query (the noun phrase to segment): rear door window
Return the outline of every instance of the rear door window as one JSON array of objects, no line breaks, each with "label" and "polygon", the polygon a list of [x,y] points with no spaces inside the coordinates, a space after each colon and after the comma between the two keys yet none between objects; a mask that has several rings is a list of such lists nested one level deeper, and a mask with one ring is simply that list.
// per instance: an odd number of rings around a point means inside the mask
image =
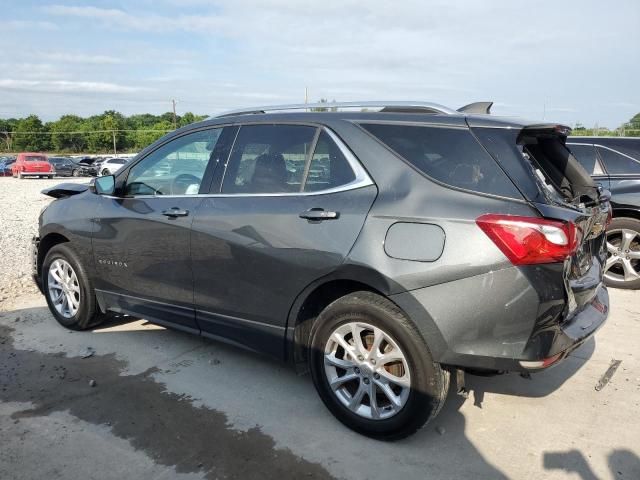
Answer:
[{"label": "rear door window", "polygon": [[311,160],[304,188],[304,192],[310,192],[329,189],[348,184],[355,180],[356,177],[346,158],[335,143],[324,130],[319,137]]},{"label": "rear door window", "polygon": [[467,128],[449,128],[425,126],[415,126],[388,124],[361,124],[362,127],[417,169],[429,177],[450,186],[487,194],[520,199],[521,195],[508,177],[476,140]]},{"label": "rear door window", "polygon": [[317,131],[316,127],[297,125],[247,125],[241,127],[236,139],[224,177],[221,193],[243,193],[247,194],[270,193],[289,193],[301,191],[307,163]]},{"label": "rear door window", "polygon": [[621,153],[615,150],[601,146],[597,146],[598,153],[605,166],[606,169],[609,174],[640,174],[640,162],[627,155]]}]

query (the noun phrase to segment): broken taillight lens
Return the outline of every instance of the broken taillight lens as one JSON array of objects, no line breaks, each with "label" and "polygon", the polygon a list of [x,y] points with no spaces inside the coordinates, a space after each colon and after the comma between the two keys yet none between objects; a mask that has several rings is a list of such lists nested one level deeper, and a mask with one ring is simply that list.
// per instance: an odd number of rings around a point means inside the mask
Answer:
[{"label": "broken taillight lens", "polygon": [[480,217],[475,221],[478,225],[514,265],[523,265],[562,262],[576,251],[578,244],[578,232],[574,223],[534,217],[530,217],[494,214],[487,214]]}]

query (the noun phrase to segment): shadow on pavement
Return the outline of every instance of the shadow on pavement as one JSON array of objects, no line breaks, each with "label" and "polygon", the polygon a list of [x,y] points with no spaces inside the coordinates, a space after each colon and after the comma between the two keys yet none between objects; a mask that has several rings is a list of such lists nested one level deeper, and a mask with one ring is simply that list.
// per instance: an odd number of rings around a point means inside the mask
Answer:
[{"label": "shadow on pavement", "polygon": [[[599,480],[599,478],[593,471],[583,453],[576,449],[563,452],[545,452],[543,462],[544,468],[548,470],[559,470],[569,473],[575,473],[583,480]],[[623,449],[615,449],[608,455],[608,464],[612,478],[619,479],[636,479],[640,478],[640,458],[631,451]]]},{"label": "shadow on pavement", "polygon": [[[275,447],[275,441],[256,427],[246,432],[238,432],[231,427],[224,412],[227,397],[216,392],[211,404],[220,404],[220,411],[193,404],[193,399],[181,393],[170,392],[156,380],[157,367],[136,375],[120,375],[127,365],[112,354],[95,356],[88,359],[14,349],[13,337],[22,326],[13,323],[16,317],[37,323],[55,322],[45,307],[0,313],[0,401],[31,401],[35,406],[17,416],[37,416],[63,409],[88,422],[111,425],[113,434],[127,440],[163,465],[175,465],[178,472],[200,472],[210,477],[244,474],[254,478],[280,475],[284,472],[315,478],[328,478],[332,475],[320,464],[307,461],[288,450]],[[308,422],[292,419],[292,425],[305,426],[306,443],[296,449],[318,456],[314,449],[324,448],[322,457],[339,458],[345,454],[333,438],[336,433],[351,440],[350,450],[359,451],[375,448],[380,459],[419,458],[417,465],[397,464],[397,468],[415,475],[418,471],[433,478],[507,478],[487,461],[465,434],[466,420],[460,409],[466,400],[455,393],[455,381],[443,410],[433,423],[407,439],[394,443],[381,443],[354,434],[334,420],[317,399],[309,378],[303,378],[267,357],[208,340],[169,330],[130,331],[116,329],[107,333],[79,333],[87,336],[86,343],[91,343],[90,338],[109,338],[107,345],[116,353],[121,339],[126,338],[135,349],[139,342],[139,355],[143,356],[150,343],[141,341],[151,335],[171,345],[175,342],[204,349],[212,348],[225,364],[225,371],[205,368],[197,371],[202,385],[224,385],[224,390],[238,390],[229,394],[238,398],[246,396],[247,379],[254,383],[256,391],[264,384],[278,385],[261,400],[270,403],[270,413],[284,418],[307,411]],[[591,341],[580,348],[579,355],[529,381],[514,375],[494,377],[468,377],[467,386],[478,400],[485,391],[521,396],[539,397],[548,395],[579,370],[593,352],[595,343]],[[589,467],[572,452],[545,454],[545,467],[551,469],[571,460],[574,469],[588,475]],[[265,418],[257,403],[248,403],[246,414],[257,425]],[[101,330],[124,325],[138,319],[121,315],[100,326]],[[617,452],[611,463],[628,465],[637,459],[629,459],[630,452]],[[88,378],[101,378],[98,388],[88,387]],[[123,408],[120,401],[124,397],[137,399]],[[203,386],[199,391],[204,399],[210,390]],[[295,399],[287,398],[291,389],[299,396]]]},{"label": "shadow on pavement", "polygon": [[595,350],[595,340],[592,336],[579,348],[560,364],[543,371],[531,374],[531,378],[524,378],[514,373],[492,376],[467,375],[466,386],[472,393],[475,406],[482,408],[485,392],[495,393],[505,395],[537,398],[546,396],[558,389],[570,378],[576,374],[591,357]]}]

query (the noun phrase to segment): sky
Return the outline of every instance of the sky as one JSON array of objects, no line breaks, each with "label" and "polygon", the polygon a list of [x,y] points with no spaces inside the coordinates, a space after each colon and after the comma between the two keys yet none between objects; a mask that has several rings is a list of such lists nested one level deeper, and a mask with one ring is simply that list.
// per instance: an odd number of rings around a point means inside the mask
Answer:
[{"label": "sky", "polygon": [[177,113],[213,114],[235,108],[303,102],[307,87],[309,100],[426,100],[456,108],[474,101],[495,101],[493,113],[566,123],[617,127],[640,111],[640,0],[595,1],[447,0],[315,0],[194,0],[64,1],[0,0],[0,118],[19,117],[34,113],[47,121],[69,113],[86,116],[113,109],[126,114],[168,112],[175,98]]}]

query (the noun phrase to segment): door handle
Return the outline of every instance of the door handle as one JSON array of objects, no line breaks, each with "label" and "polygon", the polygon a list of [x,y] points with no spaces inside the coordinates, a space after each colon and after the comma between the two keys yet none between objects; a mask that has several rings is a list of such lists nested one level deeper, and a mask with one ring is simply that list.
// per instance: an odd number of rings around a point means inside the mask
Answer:
[{"label": "door handle", "polygon": [[162,215],[164,215],[171,218],[182,217],[188,216],[189,212],[188,210],[179,208],[180,207],[173,207],[173,208],[162,211]]},{"label": "door handle", "polygon": [[326,211],[321,208],[312,208],[299,214],[299,217],[311,221],[316,221],[333,220],[339,218],[339,212],[331,211]]}]

